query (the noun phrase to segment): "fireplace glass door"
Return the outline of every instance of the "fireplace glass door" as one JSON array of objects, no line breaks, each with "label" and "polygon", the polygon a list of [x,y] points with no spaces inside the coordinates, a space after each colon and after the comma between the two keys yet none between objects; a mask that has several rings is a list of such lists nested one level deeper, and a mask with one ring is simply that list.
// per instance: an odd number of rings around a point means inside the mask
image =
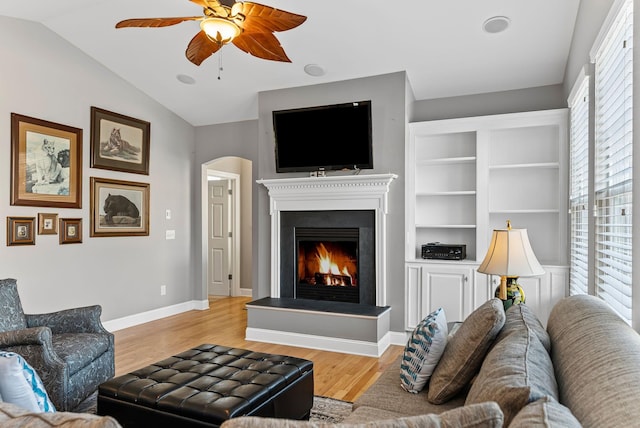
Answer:
[{"label": "fireplace glass door", "polygon": [[320,300],[327,300],[359,303],[358,256],[359,235],[358,228],[296,228],[295,233],[297,251],[296,276],[296,298]]}]

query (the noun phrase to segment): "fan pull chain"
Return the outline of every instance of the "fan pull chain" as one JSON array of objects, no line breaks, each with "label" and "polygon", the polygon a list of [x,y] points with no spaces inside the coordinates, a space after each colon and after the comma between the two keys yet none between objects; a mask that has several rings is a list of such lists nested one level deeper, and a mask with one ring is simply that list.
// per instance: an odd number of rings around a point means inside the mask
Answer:
[{"label": "fan pull chain", "polygon": [[217,79],[220,80],[221,80],[221,72],[223,71],[222,60],[222,53],[220,52],[218,52],[218,63],[219,61],[218,68],[218,75]]}]

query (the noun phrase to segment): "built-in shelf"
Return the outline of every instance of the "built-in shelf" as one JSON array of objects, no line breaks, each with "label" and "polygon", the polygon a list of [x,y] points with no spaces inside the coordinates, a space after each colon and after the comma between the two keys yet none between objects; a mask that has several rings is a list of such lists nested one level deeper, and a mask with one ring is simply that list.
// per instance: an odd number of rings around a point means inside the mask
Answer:
[{"label": "built-in shelf", "polygon": [[489,168],[490,170],[507,169],[523,169],[527,168],[538,169],[550,169],[559,168],[560,166],[558,162],[548,162],[546,163],[524,163],[520,164],[500,165],[490,165]]},{"label": "built-in shelf", "polygon": [[473,195],[477,194],[475,190],[463,190],[459,191],[446,191],[416,192],[415,197],[441,196],[454,196]]},{"label": "built-in shelf", "polygon": [[444,158],[430,159],[420,160],[416,161],[416,165],[420,166],[439,165],[453,164],[457,164],[476,163],[476,156],[470,156],[468,157],[458,157]]},{"label": "built-in shelf", "polygon": [[416,224],[416,228],[426,229],[430,228],[439,229],[475,229],[477,225],[473,224],[455,224],[457,225],[449,224]]}]

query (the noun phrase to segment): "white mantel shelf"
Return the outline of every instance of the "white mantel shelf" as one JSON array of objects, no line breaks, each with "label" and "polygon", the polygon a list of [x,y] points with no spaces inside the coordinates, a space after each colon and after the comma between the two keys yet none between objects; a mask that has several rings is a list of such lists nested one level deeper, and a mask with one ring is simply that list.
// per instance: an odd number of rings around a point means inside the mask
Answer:
[{"label": "white mantel shelf", "polygon": [[386,306],[386,217],[388,210],[387,196],[390,183],[398,176],[394,174],[371,174],[369,175],[356,175],[269,179],[256,180],[258,184],[264,185],[269,190],[271,222],[271,297],[276,298],[280,297],[280,211],[320,211],[343,210],[374,210],[376,221],[376,306]]}]

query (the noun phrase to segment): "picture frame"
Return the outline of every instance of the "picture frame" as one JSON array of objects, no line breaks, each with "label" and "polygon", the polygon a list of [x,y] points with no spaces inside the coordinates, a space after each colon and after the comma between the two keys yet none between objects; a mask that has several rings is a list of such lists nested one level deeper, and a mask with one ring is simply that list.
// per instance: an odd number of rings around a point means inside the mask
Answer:
[{"label": "picture frame", "polygon": [[67,244],[82,243],[82,218],[60,218],[60,226],[59,243],[60,245]]},{"label": "picture frame", "polygon": [[149,175],[150,127],[149,122],[91,106],[91,136],[90,151],[91,167],[110,170],[140,174]]},{"label": "picture frame", "polygon": [[54,213],[38,213],[38,234],[43,235],[54,235],[58,233],[58,214]]},{"label": "picture frame", "polygon": [[150,185],[145,183],[94,177],[90,177],[90,237],[128,236],[149,236],[149,228]]},{"label": "picture frame", "polygon": [[35,245],[35,217],[7,217],[7,246]]},{"label": "picture frame", "polygon": [[82,129],[31,117],[11,112],[11,148],[10,199],[11,205],[66,208],[81,208],[82,190]]}]

